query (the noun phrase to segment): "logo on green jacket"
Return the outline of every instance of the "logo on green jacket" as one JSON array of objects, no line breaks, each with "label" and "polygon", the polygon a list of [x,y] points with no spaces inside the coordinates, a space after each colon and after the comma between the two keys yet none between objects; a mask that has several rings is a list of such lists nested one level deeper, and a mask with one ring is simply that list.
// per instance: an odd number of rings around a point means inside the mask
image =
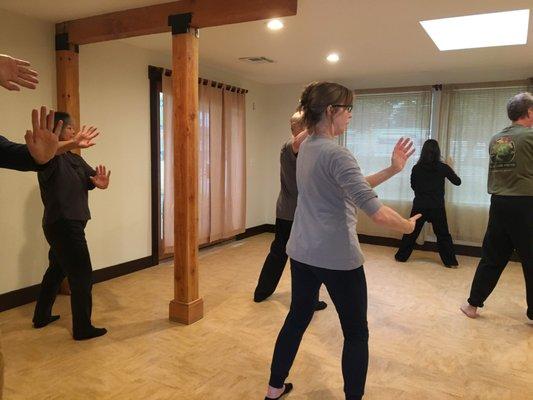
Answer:
[{"label": "logo on green jacket", "polygon": [[502,136],[495,141],[491,144],[490,153],[490,157],[491,163],[500,164],[506,164],[510,163],[514,160],[516,153],[515,143],[510,136]]}]

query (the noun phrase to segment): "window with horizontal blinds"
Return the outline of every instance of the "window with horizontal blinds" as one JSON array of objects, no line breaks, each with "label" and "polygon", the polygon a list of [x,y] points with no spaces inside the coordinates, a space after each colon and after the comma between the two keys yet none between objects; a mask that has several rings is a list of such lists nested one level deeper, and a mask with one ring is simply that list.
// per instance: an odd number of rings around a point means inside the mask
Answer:
[{"label": "window with horizontal blinds", "polygon": [[[360,94],[355,96],[351,122],[345,135],[344,142],[345,146],[353,152],[364,174],[369,175],[389,166],[392,151],[399,138],[408,137],[412,139],[418,152],[425,140],[429,138],[431,115],[431,90],[400,93]],[[409,160],[404,172],[395,176],[385,183],[377,187],[376,191],[381,199],[388,200],[412,201],[413,195],[410,186],[410,171],[417,159],[416,155]]]}]

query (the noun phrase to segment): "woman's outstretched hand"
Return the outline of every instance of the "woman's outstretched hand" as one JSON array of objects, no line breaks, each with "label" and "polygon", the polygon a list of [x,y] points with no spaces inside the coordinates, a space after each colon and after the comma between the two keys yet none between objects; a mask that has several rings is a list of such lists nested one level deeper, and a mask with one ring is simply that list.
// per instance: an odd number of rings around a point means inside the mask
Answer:
[{"label": "woman's outstretched hand", "polygon": [[416,221],[423,216],[421,215],[423,214],[416,214],[408,219],[409,224],[409,228],[410,230],[404,233],[408,234],[412,233],[414,230],[416,225]]},{"label": "woman's outstretched hand", "polygon": [[407,161],[410,157],[415,151],[412,140],[409,138],[405,138],[401,137],[398,141],[395,146],[391,158],[391,166],[394,170],[397,173],[403,170]]}]

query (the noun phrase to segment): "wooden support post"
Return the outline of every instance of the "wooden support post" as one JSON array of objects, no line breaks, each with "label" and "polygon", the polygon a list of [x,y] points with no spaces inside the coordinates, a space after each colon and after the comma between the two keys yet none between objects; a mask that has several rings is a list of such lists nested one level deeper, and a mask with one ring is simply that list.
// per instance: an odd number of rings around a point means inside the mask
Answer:
[{"label": "wooden support post", "polygon": [[75,119],[76,128],[78,128],[80,123],[79,81],[79,47],[68,42],[68,34],[58,34],[56,37],[56,63],[57,85],[57,110],[67,112]]},{"label": "wooden support post", "polygon": [[174,166],[174,252],[174,298],[169,305],[169,320],[191,325],[203,317],[203,300],[199,295],[198,258],[198,101],[198,29],[190,28],[191,14],[181,14],[169,17],[169,24],[172,28],[173,102]]},{"label": "wooden support post", "polygon": [[[79,84],[79,56],[78,46],[68,42],[68,34],[64,33],[56,35],[56,69],[57,91],[57,110],[69,113],[73,117],[75,128],[79,127],[80,121]],[[62,282],[60,289],[60,294],[71,294],[67,279]],[[75,150],[78,154],[80,154],[80,150]]]}]

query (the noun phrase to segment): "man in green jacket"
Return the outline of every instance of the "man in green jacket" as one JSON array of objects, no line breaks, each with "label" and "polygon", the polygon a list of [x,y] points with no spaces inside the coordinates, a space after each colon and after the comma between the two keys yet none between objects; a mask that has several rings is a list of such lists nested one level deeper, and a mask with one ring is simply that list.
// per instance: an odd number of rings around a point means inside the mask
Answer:
[{"label": "man in green jacket", "polygon": [[477,268],[472,284],[470,295],[467,302],[460,307],[463,313],[471,318],[478,317],[477,308],[482,306],[495,287],[514,250],[517,252],[522,264],[525,279],[527,303],[527,317],[533,321],[533,128],[533,94],[525,92],[515,96],[508,102],[507,110],[511,125],[492,137],[489,147],[490,157],[488,180],[488,192],[492,195],[488,224],[482,248],[482,257]]}]

